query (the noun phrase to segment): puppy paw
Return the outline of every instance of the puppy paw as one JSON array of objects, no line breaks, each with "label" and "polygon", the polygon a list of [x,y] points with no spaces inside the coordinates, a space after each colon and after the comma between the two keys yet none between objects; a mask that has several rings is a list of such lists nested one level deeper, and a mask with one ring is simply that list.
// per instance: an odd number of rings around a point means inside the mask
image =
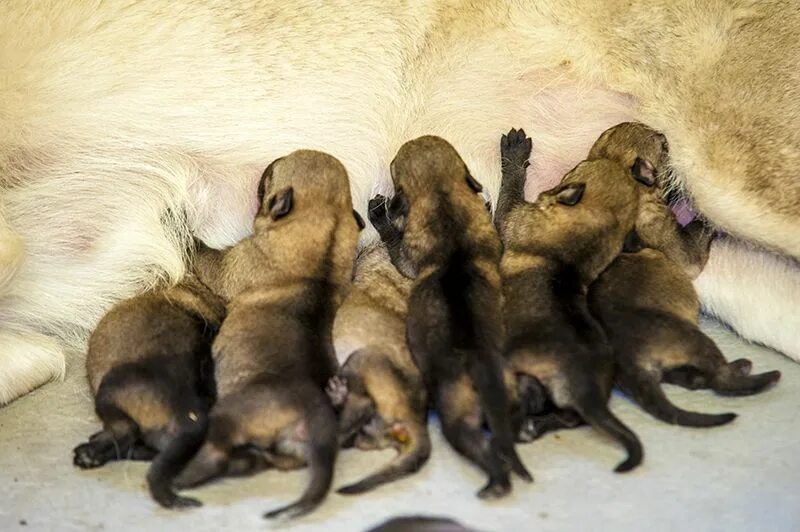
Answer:
[{"label": "puppy paw", "polygon": [[367,212],[369,221],[374,225],[379,224],[387,218],[387,199],[385,196],[378,194],[369,200]]},{"label": "puppy paw", "polygon": [[325,389],[325,390],[331,401],[334,407],[340,407],[345,403],[348,392],[347,382],[344,377],[334,376],[329,381]]},{"label": "puppy paw", "polygon": [[501,156],[503,166],[509,166],[525,168],[530,164],[529,160],[532,149],[532,140],[525,133],[524,129],[511,129],[508,134],[501,136]]},{"label": "puppy paw", "polygon": [[105,450],[99,448],[97,441],[92,441],[76,446],[73,452],[73,464],[82,469],[90,469],[103,466],[107,461]]}]

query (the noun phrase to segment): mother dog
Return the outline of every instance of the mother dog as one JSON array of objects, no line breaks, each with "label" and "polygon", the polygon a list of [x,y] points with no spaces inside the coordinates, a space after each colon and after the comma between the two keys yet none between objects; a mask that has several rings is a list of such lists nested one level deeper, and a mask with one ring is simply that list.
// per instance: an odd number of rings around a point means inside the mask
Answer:
[{"label": "mother dog", "polygon": [[697,281],[705,306],[743,334],[799,358],[800,242],[800,8],[795,0],[638,0],[411,0],[405,1],[155,0],[119,1],[19,0],[3,3],[0,30],[0,404],[64,373],[66,351],[83,348],[87,333],[112,303],[161,280],[181,277],[187,239],[193,233],[214,247],[228,246],[249,233],[256,205],[256,183],[262,169],[276,156],[302,147],[326,150],[343,161],[353,179],[353,198],[362,211],[374,183],[388,183],[388,163],[402,143],[421,134],[437,134],[453,142],[477,177],[495,194],[499,183],[497,136],[513,125],[522,125],[535,140],[530,196],[551,185],[584,154],[602,129],[635,118],[663,131],[669,137],[675,177],[707,218],[734,237],[717,241],[707,270]]}]

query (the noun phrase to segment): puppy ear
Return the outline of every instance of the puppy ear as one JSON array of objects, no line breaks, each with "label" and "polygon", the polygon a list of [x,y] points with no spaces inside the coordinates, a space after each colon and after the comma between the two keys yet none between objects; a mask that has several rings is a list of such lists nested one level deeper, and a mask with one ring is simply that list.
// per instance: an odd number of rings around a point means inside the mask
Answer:
[{"label": "puppy ear", "polygon": [[282,157],[275,160],[269,164],[262,174],[259,182],[258,189],[258,203],[260,207],[263,203],[264,197],[268,182],[272,177],[275,165],[282,159]]},{"label": "puppy ear", "polygon": [[293,207],[293,187],[287,187],[270,196],[268,207],[272,220],[277,220],[285,216],[290,213]]},{"label": "puppy ear", "polygon": [[399,217],[407,215],[409,210],[409,203],[404,191],[400,187],[391,199],[388,206],[388,214],[391,219],[395,219]]},{"label": "puppy ear", "polygon": [[359,229],[359,231],[363,230],[366,226],[366,225],[363,219],[359,213],[354,209],[353,208],[352,212]]},{"label": "puppy ear", "polygon": [[562,187],[556,194],[556,201],[560,204],[568,206],[573,206],[579,203],[583,196],[585,189],[585,183],[568,183]]},{"label": "puppy ear", "polygon": [[470,188],[477,193],[482,193],[483,189],[482,185],[467,171],[466,177],[466,181]]},{"label": "puppy ear", "polygon": [[653,165],[650,161],[637,157],[631,169],[634,178],[639,182],[649,187],[655,186],[655,169]]}]

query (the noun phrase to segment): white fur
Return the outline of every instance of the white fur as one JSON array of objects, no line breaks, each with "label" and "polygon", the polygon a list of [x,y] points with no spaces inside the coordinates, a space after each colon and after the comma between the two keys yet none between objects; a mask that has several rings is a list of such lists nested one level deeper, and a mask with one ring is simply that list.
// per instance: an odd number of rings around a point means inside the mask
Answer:
[{"label": "white fur", "polygon": [[[535,143],[527,194],[534,197],[581,159],[601,130],[636,116],[634,97],[605,88],[593,66],[602,49],[577,43],[574,24],[564,24],[550,11],[577,7],[568,0],[530,3],[490,0],[453,6],[443,0],[415,0],[397,5],[379,0],[317,2],[312,0],[219,2],[144,0],[136,2],[95,2],[68,0],[17,0],[4,3],[0,31],[0,204],[12,232],[22,238],[25,247],[0,223],[0,328],[50,334],[69,347],[83,348],[88,333],[111,304],[161,280],[177,280],[183,273],[184,246],[192,232],[217,248],[232,244],[251,231],[257,178],[268,162],[297,148],[319,148],[341,159],[351,176],[354,204],[362,214],[375,183],[389,183],[389,163],[402,143],[420,134],[438,134],[451,141],[463,155],[473,174],[495,198],[499,184],[499,137],[511,127],[524,127]],[[4,358],[23,357],[20,363],[3,363],[0,386],[7,401],[60,374],[64,358],[45,335],[0,333],[0,352]],[[23,338],[31,354],[23,354]]]},{"label": "white fur", "polygon": [[0,352],[0,405],[5,404],[47,382],[63,378],[65,371],[65,359],[63,350],[58,341],[53,338],[37,333],[6,330],[1,330],[0,335],[0,344],[2,348]]},{"label": "white fur", "polygon": [[731,325],[742,336],[754,342],[761,343],[781,351],[795,360],[800,361],[800,269],[796,261],[730,238],[721,238],[712,242],[711,255],[705,269],[695,282],[704,311]]}]

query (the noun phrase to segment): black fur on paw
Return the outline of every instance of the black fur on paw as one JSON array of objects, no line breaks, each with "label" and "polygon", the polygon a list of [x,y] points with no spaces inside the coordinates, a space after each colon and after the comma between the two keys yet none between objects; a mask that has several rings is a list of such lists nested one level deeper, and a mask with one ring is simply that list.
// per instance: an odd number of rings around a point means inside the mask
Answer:
[{"label": "black fur on paw", "polygon": [[523,129],[511,129],[508,134],[501,136],[501,156],[503,165],[511,165],[520,166],[524,168],[530,165],[529,159],[532,149],[532,139],[528,137]]}]

